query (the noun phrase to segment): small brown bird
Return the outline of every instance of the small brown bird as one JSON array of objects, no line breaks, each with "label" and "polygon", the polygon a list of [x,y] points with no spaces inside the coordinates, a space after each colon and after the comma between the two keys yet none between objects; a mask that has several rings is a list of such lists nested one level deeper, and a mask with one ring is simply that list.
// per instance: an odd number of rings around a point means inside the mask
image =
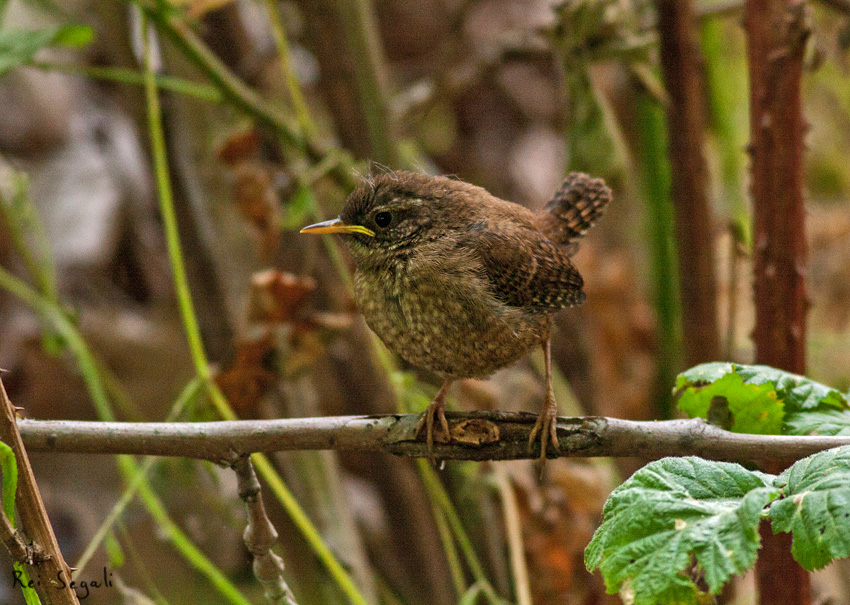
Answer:
[{"label": "small brown bird", "polygon": [[420,420],[418,430],[425,428],[429,452],[433,452],[435,417],[447,439],[450,435],[445,413],[445,397],[453,381],[463,378],[483,378],[524,356],[533,346],[542,344],[545,355],[546,393],[542,411],[531,433],[529,443],[530,451],[539,434],[541,445],[540,460],[545,460],[548,439],[557,452],[556,407],[551,381],[550,337],[554,314],[560,309],[581,304],[585,299],[582,278],[570,259],[577,241],[595,221],[611,198],[610,189],[599,179],[572,172],[549,203],[537,215],[520,205],[497,198],[481,188],[458,180],[400,171],[381,174],[362,181],[348,198],[338,218],[303,228],[301,233],[336,233],[344,235],[358,266],[354,277],[356,301],[370,328],[392,349],[413,365],[429,369],[443,378],[444,383]]}]

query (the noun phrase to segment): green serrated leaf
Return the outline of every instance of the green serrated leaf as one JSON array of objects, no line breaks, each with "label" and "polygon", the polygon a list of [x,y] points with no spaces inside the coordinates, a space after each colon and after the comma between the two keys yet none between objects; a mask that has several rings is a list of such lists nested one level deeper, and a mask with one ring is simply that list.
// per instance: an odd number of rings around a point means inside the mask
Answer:
[{"label": "green serrated leaf", "polygon": [[828,406],[820,406],[814,409],[791,414],[786,417],[784,433],[791,435],[822,435],[827,436],[850,435],[850,410],[841,410]]},{"label": "green serrated leaf", "polygon": [[679,407],[691,417],[707,418],[710,405],[714,397],[723,396],[728,402],[728,409],[732,417],[731,431],[752,434],[780,434],[784,417],[784,404],[777,399],[777,394],[772,384],[745,384],[743,378],[734,371],[719,377],[706,386],[690,386],[681,391],[678,402]]},{"label": "green serrated leaf", "polygon": [[735,364],[724,362],[712,362],[698,365],[683,372],[677,376],[676,387],[677,391],[690,386],[704,386],[712,383],[730,373],[734,372]]},{"label": "green serrated leaf", "polygon": [[604,508],[604,520],[585,552],[587,570],[601,569],[609,593],[618,592],[625,584],[633,595],[635,605],[666,603],[697,603],[698,588],[685,573],[693,556],[703,572],[710,590],[715,594],[733,574],[741,573],[753,565],[759,544],[758,525],[763,508],[780,491],[771,485],[773,476],[751,472],[736,464],[708,461],[694,457],[664,459],[649,464],[612,492]]},{"label": "green serrated leaf", "polygon": [[[692,417],[707,417],[712,398],[722,396],[728,401],[728,407],[733,419],[731,430],[737,432],[764,434],[777,434],[790,429],[785,424],[789,415],[819,407],[826,409],[850,409],[846,398],[839,391],[805,377],[762,365],[746,365],[726,363],[710,363],[699,365],[679,375],[676,382],[676,392],[680,408]],[[795,423],[801,423],[801,418],[795,418]]]},{"label": "green serrated leaf", "polygon": [[749,384],[773,384],[779,399],[785,401],[787,412],[814,408],[819,405],[823,404],[838,408],[847,407],[847,401],[841,393],[837,390],[802,376],[767,366],[759,365],[743,365],[735,364],[735,371]]},{"label": "green serrated leaf", "polygon": [[778,477],[773,483],[784,490],[784,497],[772,503],[769,510],[774,532],[792,532],[792,554],[801,566],[809,570],[822,568],[834,559],[850,556],[850,445],[818,453],[797,462]]}]

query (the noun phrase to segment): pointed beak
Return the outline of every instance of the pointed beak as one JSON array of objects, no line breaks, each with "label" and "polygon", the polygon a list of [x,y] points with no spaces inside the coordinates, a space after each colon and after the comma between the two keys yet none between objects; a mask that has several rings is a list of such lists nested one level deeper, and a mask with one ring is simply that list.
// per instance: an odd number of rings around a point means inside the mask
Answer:
[{"label": "pointed beak", "polygon": [[375,233],[371,230],[361,225],[346,225],[340,218],[333,219],[308,226],[301,229],[300,233],[318,234],[339,233],[341,234],[360,233],[374,238]]}]

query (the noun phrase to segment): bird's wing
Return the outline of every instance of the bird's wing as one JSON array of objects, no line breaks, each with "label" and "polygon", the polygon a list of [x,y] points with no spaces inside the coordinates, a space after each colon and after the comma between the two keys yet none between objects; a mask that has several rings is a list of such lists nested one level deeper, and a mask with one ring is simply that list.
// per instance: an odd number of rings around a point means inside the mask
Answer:
[{"label": "bird's wing", "polygon": [[583,280],[563,247],[559,246],[534,229],[519,225],[505,224],[496,225],[484,222],[473,226],[473,249],[480,257],[496,297],[510,306],[554,310],[579,305],[584,301]]}]

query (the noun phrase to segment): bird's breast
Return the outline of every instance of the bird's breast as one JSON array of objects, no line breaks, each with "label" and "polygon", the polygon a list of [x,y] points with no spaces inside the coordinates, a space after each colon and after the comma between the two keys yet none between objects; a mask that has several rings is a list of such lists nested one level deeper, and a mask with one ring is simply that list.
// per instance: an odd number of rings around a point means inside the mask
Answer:
[{"label": "bird's breast", "polygon": [[447,258],[437,264],[431,254],[427,263],[417,261],[415,257],[404,263],[394,263],[380,268],[358,269],[355,278],[355,293],[358,305],[371,329],[376,332],[386,345],[412,364],[446,376],[459,377],[483,377],[521,357],[527,350],[547,337],[551,326],[550,315],[508,306],[500,302],[493,296],[490,284],[476,265],[465,258]]}]

